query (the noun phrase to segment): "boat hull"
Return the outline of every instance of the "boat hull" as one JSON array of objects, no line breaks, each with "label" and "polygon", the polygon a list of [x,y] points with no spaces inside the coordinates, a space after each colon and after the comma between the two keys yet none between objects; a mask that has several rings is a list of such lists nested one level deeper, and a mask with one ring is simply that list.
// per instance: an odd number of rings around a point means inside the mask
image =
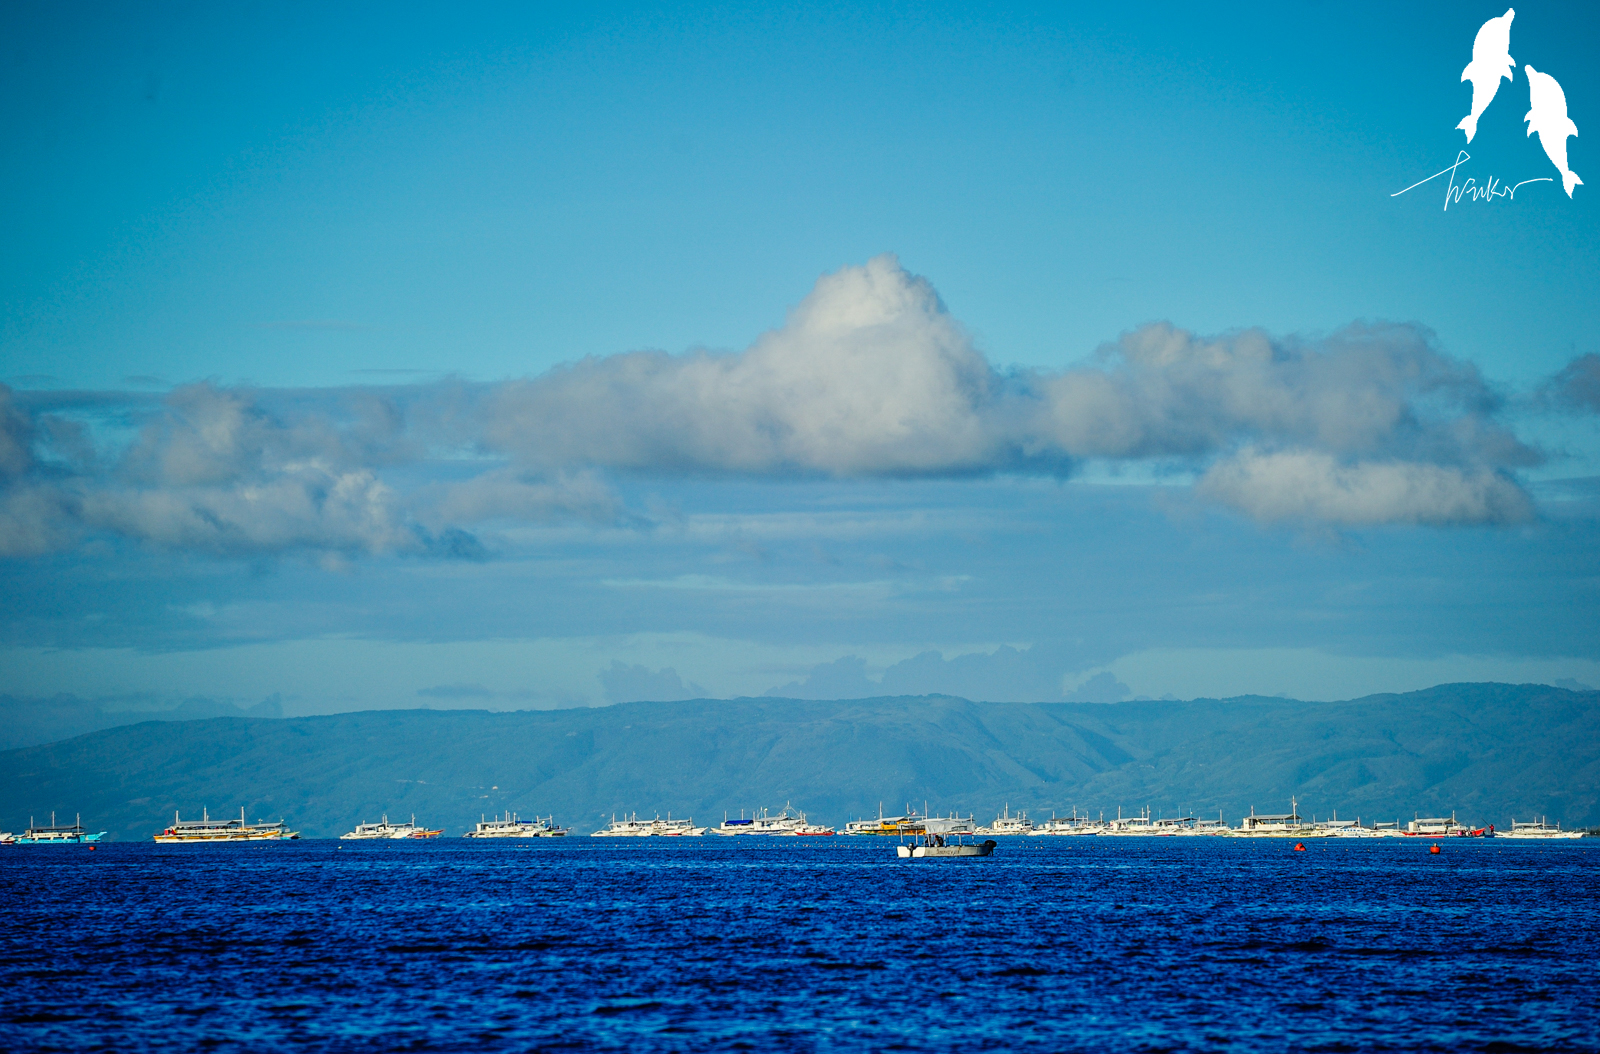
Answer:
[{"label": "boat hull", "polygon": [[922,845],[912,846],[902,845],[897,847],[897,856],[903,859],[986,857],[993,853],[996,843],[990,839],[975,845],[960,845],[930,846]]},{"label": "boat hull", "polygon": [[60,845],[91,844],[100,840],[107,832],[97,832],[74,837],[44,838],[31,838],[26,835],[18,836],[9,844],[26,845]]},{"label": "boat hull", "polygon": [[241,834],[237,833],[206,835],[172,835],[160,834],[153,836],[153,842],[165,844],[181,844],[262,841],[277,841],[298,840],[299,836],[298,832],[287,832],[280,834]]}]

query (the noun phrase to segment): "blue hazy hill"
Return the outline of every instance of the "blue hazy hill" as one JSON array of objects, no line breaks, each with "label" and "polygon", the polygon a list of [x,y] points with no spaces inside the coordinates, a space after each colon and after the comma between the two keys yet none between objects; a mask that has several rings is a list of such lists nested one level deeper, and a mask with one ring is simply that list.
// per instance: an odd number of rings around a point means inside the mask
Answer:
[{"label": "blue hazy hill", "polygon": [[727,812],[792,804],[831,824],[912,804],[987,818],[1006,804],[1038,816],[1071,811],[1219,815],[1285,811],[1295,795],[1304,814],[1378,820],[1456,813],[1464,820],[1502,825],[1540,813],[1569,827],[1600,824],[1600,694],[1533,685],[1455,684],[1417,692],[1320,703],[1257,697],[1088,704],[1002,704],[935,696],[823,702],[765,698],[624,704],[604,708],[513,712],[401,710],[270,720],[231,717],[123,726],[0,754],[0,828],[13,830],[54,810],[125,838],[147,838],[178,810],[287,819],[308,836],[332,836],[384,812],[460,832],[485,813],[549,814],[580,831],[593,830],[616,812],[686,816],[714,824]]}]

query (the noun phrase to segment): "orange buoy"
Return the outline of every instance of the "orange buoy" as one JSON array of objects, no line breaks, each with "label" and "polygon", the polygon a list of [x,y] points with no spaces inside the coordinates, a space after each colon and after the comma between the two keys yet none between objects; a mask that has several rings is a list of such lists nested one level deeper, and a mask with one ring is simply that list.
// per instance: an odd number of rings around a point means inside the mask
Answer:
[{"label": "orange buoy", "polygon": [[1293,847],[1293,851],[1306,851],[1303,843],[1295,843],[1297,844]]},{"label": "orange buoy", "polygon": [[1441,850],[1440,846],[1434,843],[1429,850],[1430,854],[1440,854]]}]

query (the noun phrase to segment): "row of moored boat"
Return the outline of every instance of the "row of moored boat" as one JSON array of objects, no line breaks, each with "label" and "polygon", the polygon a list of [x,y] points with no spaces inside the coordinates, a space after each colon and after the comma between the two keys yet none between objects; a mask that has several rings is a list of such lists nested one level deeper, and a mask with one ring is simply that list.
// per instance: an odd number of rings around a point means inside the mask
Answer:
[{"label": "row of moored boat", "polygon": [[[935,834],[954,838],[1007,836],[1040,837],[1131,836],[1283,837],[1287,838],[1484,837],[1531,839],[1571,839],[1585,836],[1582,830],[1565,830],[1544,820],[1512,821],[1509,829],[1461,824],[1453,816],[1364,824],[1357,820],[1310,819],[1300,816],[1294,801],[1288,814],[1258,815],[1253,811],[1236,826],[1191,816],[1151,818],[1148,809],[1133,817],[1093,818],[1076,814],[1034,822],[1024,811],[1013,815],[1008,806],[988,824],[978,825],[973,817],[930,817],[908,807],[903,814],[850,821],[840,829],[814,822],[788,805],[777,815],[765,809],[735,818],[726,815],[719,826],[697,826],[692,818],[617,816],[590,836],[610,838],[631,837],[757,836],[796,837],[835,835],[921,837]],[[200,820],[183,821],[176,813],[172,824],[152,837],[158,843],[198,843],[295,840],[301,836],[282,820],[247,822],[242,808],[238,819],[212,820],[204,810]],[[508,811],[502,818],[484,818],[463,837],[485,839],[566,837],[572,832],[549,816],[526,820]],[[71,825],[57,825],[53,813],[50,825],[31,824],[21,836],[0,832],[0,844],[77,844],[98,842],[106,832],[89,832],[78,819]],[[444,831],[416,824],[415,818],[394,824],[385,814],[377,823],[360,823],[341,840],[411,840],[439,838]]]},{"label": "row of moored boat", "polygon": [[1492,824],[1475,827],[1458,822],[1453,814],[1449,817],[1418,818],[1405,822],[1378,822],[1368,826],[1356,820],[1302,818],[1294,806],[1288,814],[1257,815],[1254,811],[1233,828],[1222,819],[1206,820],[1195,817],[1152,818],[1147,810],[1134,817],[1096,818],[1085,816],[1055,817],[1035,823],[1024,812],[1013,816],[1008,809],[988,826],[974,828],[970,834],[1043,837],[1100,836],[1194,836],[1311,838],[1462,837],[1499,837],[1541,839],[1568,839],[1584,837],[1582,830],[1565,830],[1544,820],[1520,821],[1513,819],[1509,829],[1499,830]]}]

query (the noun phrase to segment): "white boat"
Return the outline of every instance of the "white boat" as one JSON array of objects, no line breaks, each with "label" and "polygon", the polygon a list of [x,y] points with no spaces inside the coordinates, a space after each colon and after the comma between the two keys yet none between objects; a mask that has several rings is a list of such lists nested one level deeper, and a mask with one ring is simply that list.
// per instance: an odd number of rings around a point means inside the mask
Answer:
[{"label": "white boat", "polygon": [[1009,814],[1009,803],[1006,803],[1002,814],[985,827],[978,828],[972,833],[987,836],[1026,836],[1034,832],[1035,826],[1024,811],[1013,817]]},{"label": "white boat", "polygon": [[694,827],[692,819],[673,820],[670,813],[665,821],[658,816],[651,820],[640,821],[635,813],[618,821],[614,815],[609,827],[592,833],[591,837],[668,837],[699,836],[707,833],[707,827]]},{"label": "white boat", "polygon": [[1106,822],[1078,816],[1075,809],[1071,817],[1057,817],[1053,815],[1050,819],[1035,826],[1027,833],[1031,837],[1099,836],[1108,830]]},{"label": "white boat", "polygon": [[341,836],[341,840],[381,840],[426,839],[438,837],[442,834],[442,830],[432,830],[415,825],[414,815],[408,823],[390,824],[385,814],[380,822],[358,824],[354,831]]},{"label": "white boat", "polygon": [[831,826],[821,824],[803,823],[801,825],[780,835],[787,837],[791,836],[798,837],[833,836],[837,833]]},{"label": "white boat", "polygon": [[1504,832],[1496,832],[1497,837],[1525,839],[1574,839],[1584,837],[1586,832],[1579,830],[1562,830],[1559,824],[1550,825],[1544,819],[1524,822],[1513,819],[1511,830]]},{"label": "white boat", "polygon": [[961,841],[974,830],[969,822],[956,819],[927,818],[923,831],[908,844],[902,843],[896,847],[898,858],[905,859],[982,857],[991,856],[997,844],[992,838],[979,843],[971,843]]},{"label": "white boat", "polygon": [[204,808],[202,821],[182,821],[176,810],[174,824],[153,836],[155,842],[164,843],[267,841],[297,840],[299,833],[289,830],[282,820],[274,823],[260,820],[253,824],[246,823],[243,807],[238,820],[212,821]]},{"label": "white boat", "polygon": [[1426,837],[1430,838],[1453,837],[1493,837],[1494,833],[1491,827],[1473,828],[1459,823],[1453,813],[1451,817],[1416,818],[1408,823],[1402,833],[1408,837]]},{"label": "white boat", "polygon": [[1326,830],[1319,832],[1309,820],[1299,816],[1297,800],[1291,797],[1291,812],[1287,814],[1256,814],[1252,806],[1250,815],[1242,819],[1239,827],[1234,830],[1234,835],[1240,837],[1285,837],[1302,838],[1326,836]]},{"label": "white boat", "polygon": [[719,827],[710,829],[710,833],[725,836],[792,836],[801,826],[815,826],[808,824],[804,813],[792,813],[790,804],[786,803],[782,813],[773,817],[765,807],[747,818],[742,814],[737,820],[726,816]]},{"label": "white boat", "polygon": [[[766,834],[776,837],[805,837],[834,836],[837,832],[829,825],[811,823],[803,811],[790,817],[790,805],[786,803],[784,813],[778,817],[767,817],[765,810],[752,826],[757,829],[733,830],[733,835]],[[730,832],[714,828],[711,833],[725,834]],[[730,822],[725,817],[724,826]]]},{"label": "white boat", "polygon": [[463,838],[511,838],[564,837],[569,833],[568,829],[553,824],[553,816],[526,821],[521,820],[517,815],[508,811],[503,817],[492,821],[482,817],[473,831],[465,832]]},{"label": "white boat", "polygon": [[1219,820],[1196,820],[1176,833],[1187,836],[1230,836],[1234,833],[1219,816]]},{"label": "white boat", "polygon": [[0,832],[0,845],[6,845],[15,844],[16,840],[16,836],[10,832]]},{"label": "white boat", "polygon": [[647,837],[650,833],[650,821],[638,821],[636,814],[619,820],[614,815],[609,825],[605,828],[592,832],[591,837]]},{"label": "white boat", "polygon": [[1153,825],[1152,834],[1160,836],[1187,836],[1197,833],[1202,822],[1197,817],[1186,816],[1171,818],[1158,818]]},{"label": "white boat", "polygon": [[1102,834],[1113,836],[1170,836],[1176,833],[1173,829],[1161,825],[1151,819],[1148,809],[1143,810],[1138,816],[1123,818],[1119,809],[1118,819],[1108,823]]}]

